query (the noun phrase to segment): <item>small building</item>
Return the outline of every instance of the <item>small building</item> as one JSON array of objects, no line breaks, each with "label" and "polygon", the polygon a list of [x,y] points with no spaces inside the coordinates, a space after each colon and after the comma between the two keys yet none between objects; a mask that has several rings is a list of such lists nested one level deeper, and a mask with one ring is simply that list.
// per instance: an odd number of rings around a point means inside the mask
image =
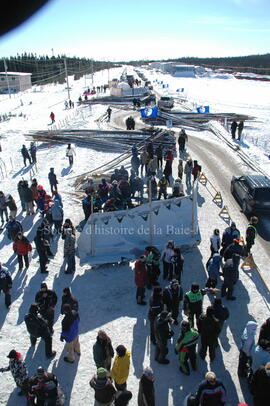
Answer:
[{"label": "small building", "polygon": [[15,93],[26,90],[32,87],[31,78],[32,73],[14,72],[0,72],[0,93],[11,93]]},{"label": "small building", "polygon": [[131,88],[127,82],[119,82],[110,88],[110,92],[111,96],[122,97],[137,97],[141,96],[146,95],[150,92],[147,88],[139,87],[133,87]]}]

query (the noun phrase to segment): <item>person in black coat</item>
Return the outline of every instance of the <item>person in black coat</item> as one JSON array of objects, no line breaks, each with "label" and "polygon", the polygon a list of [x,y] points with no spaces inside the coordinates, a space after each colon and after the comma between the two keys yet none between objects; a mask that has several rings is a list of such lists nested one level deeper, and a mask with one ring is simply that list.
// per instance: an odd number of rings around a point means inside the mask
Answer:
[{"label": "person in black coat", "polygon": [[234,284],[236,283],[238,275],[239,255],[235,254],[233,254],[232,258],[227,260],[223,268],[223,276],[224,280],[221,289],[221,295],[223,298],[225,295],[228,300],[234,300],[236,299],[233,295]]},{"label": "person in black coat", "polygon": [[213,303],[214,315],[218,320],[219,321],[220,331],[222,330],[224,323],[229,317],[230,314],[228,308],[223,305],[222,304],[222,299],[220,298],[215,298]]},{"label": "person in black coat", "polygon": [[62,300],[61,309],[61,314],[64,314],[63,310],[63,306],[68,303],[71,307],[71,309],[76,311],[77,313],[79,309],[78,300],[73,296],[69,287],[65,287],[63,290]]},{"label": "person in black coat", "polygon": [[154,286],[149,302],[149,305],[148,318],[150,322],[150,336],[151,342],[155,345],[156,343],[154,325],[155,320],[157,316],[161,313],[164,308],[163,299],[163,295],[162,288],[159,286]]},{"label": "person in black coat", "polygon": [[155,406],[155,399],[154,378],[154,374],[152,368],[148,367],[146,367],[143,371],[143,373],[140,379],[139,385],[138,400],[138,406]]},{"label": "person in black coat", "polygon": [[52,194],[54,192],[52,191],[57,191],[57,185],[58,183],[56,175],[54,172],[54,168],[50,168],[50,173],[49,171],[48,177],[51,189]]},{"label": "person in black coat", "polygon": [[218,319],[215,318],[214,313],[214,309],[212,306],[208,306],[206,310],[206,314],[201,315],[198,320],[198,330],[201,336],[201,347],[199,352],[200,356],[204,361],[207,353],[207,349],[209,349],[209,355],[211,363],[215,358],[215,351],[218,341],[218,336],[220,332],[220,327]]},{"label": "person in black coat", "polygon": [[172,278],[177,279],[179,283],[180,284],[181,284],[182,272],[183,274],[184,258],[182,254],[181,255],[181,250],[179,247],[175,247],[173,256],[171,258],[171,262],[172,264],[169,270],[169,273],[172,273]]},{"label": "person in black coat", "polygon": [[234,239],[239,239],[240,237],[240,232],[236,227],[236,226],[235,222],[232,222],[230,226],[225,229],[222,236],[222,243],[221,241],[222,248],[220,252],[220,255],[223,255],[224,250],[231,244],[232,244]]},{"label": "person in black coat", "polygon": [[35,165],[37,161],[36,157],[36,153],[37,149],[33,141],[32,143],[31,141],[29,150],[31,157],[33,165],[34,163]]},{"label": "person in black coat", "polygon": [[31,159],[28,151],[25,145],[23,145],[21,151],[22,157],[23,155],[24,166],[26,166],[26,161],[29,160],[29,164],[31,165]]},{"label": "person in black coat", "polygon": [[48,259],[47,250],[48,243],[45,239],[43,235],[43,231],[41,227],[38,227],[37,231],[36,236],[34,239],[34,240],[39,257],[40,267],[41,273],[48,273],[46,265],[48,263]]},{"label": "person in black coat", "polygon": [[124,390],[118,391],[116,392],[115,399],[113,405],[114,406],[128,406],[129,402],[130,401],[132,397],[132,393],[129,391],[125,389]]},{"label": "person in black coat", "polygon": [[234,239],[233,243],[228,246],[227,247],[224,251],[223,254],[224,261],[226,261],[228,259],[232,258],[233,254],[237,254],[241,257],[245,256],[244,255],[244,247],[240,244],[241,240],[239,239]]},{"label": "person in black coat", "polygon": [[246,230],[246,242],[245,251],[246,255],[250,255],[250,251],[255,242],[255,240],[257,233],[256,225],[258,222],[258,218],[255,216],[254,216],[250,218],[250,222]]},{"label": "person in black coat", "polygon": [[38,305],[35,303],[30,306],[28,314],[25,315],[24,320],[28,331],[30,335],[31,346],[33,346],[36,344],[37,338],[41,337],[45,342],[45,353],[48,359],[55,356],[56,352],[52,350],[52,338],[50,330],[47,322],[38,312]]},{"label": "person in black coat", "polygon": [[179,309],[180,304],[183,300],[183,292],[182,288],[176,279],[173,279],[170,284],[170,285],[165,288],[163,292],[163,301],[167,311],[172,313],[172,317],[175,325],[178,325],[178,321]]},{"label": "person in black coat", "polygon": [[12,279],[11,274],[7,268],[5,267],[0,263],[0,293],[1,295],[2,290],[5,295],[5,302],[6,308],[9,308],[11,304],[11,295],[10,291],[12,287]]},{"label": "person in black coat", "polygon": [[268,340],[270,343],[270,316],[262,325],[260,329],[258,343],[262,339]]},{"label": "person in black coat", "polygon": [[254,406],[265,406],[269,404],[270,396],[270,362],[268,362],[265,366],[261,366],[256,370],[251,379],[250,386],[250,390],[253,396],[254,404]]},{"label": "person in black coat", "polygon": [[165,358],[168,353],[167,342],[173,335],[174,333],[171,329],[170,324],[171,324],[173,320],[171,318],[170,313],[164,310],[157,316],[157,317],[154,323],[154,327],[156,343],[156,350],[155,359],[158,363],[163,364],[167,364],[171,361]]},{"label": "person in black coat", "polygon": [[231,131],[232,139],[235,139],[235,137],[237,126],[237,122],[234,120],[231,125]]},{"label": "person in black coat", "polygon": [[159,144],[155,151],[155,153],[157,157],[157,165],[158,169],[161,168],[162,170],[163,164],[163,148],[161,144]]},{"label": "person in black coat", "polygon": [[39,310],[39,312],[47,322],[50,330],[52,334],[53,332],[54,314],[54,310],[58,299],[56,293],[52,290],[48,289],[46,282],[42,282],[40,288],[35,297],[35,301],[38,306]]}]

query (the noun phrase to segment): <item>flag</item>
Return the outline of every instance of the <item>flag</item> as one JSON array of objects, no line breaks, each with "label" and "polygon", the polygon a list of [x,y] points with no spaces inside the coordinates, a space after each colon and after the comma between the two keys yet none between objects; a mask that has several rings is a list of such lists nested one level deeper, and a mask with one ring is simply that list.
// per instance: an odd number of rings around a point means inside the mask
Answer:
[{"label": "flag", "polygon": [[179,88],[175,91],[178,92],[184,92],[184,88]]},{"label": "flag", "polygon": [[201,106],[197,107],[197,112],[200,113],[209,113],[209,106]]},{"label": "flag", "polygon": [[147,107],[143,109],[140,109],[141,115],[142,118],[151,117],[157,117],[158,112],[158,108],[156,106],[154,107]]}]

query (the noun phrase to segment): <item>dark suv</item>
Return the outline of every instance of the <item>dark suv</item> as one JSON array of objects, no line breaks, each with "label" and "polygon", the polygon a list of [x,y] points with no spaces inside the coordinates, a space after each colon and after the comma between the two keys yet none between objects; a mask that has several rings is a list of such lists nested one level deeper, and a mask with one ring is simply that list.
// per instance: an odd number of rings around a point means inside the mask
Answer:
[{"label": "dark suv", "polygon": [[231,191],[241,205],[243,213],[247,214],[252,213],[261,213],[270,214],[270,179],[264,175],[257,173],[239,176],[237,177],[233,176],[231,182]]}]

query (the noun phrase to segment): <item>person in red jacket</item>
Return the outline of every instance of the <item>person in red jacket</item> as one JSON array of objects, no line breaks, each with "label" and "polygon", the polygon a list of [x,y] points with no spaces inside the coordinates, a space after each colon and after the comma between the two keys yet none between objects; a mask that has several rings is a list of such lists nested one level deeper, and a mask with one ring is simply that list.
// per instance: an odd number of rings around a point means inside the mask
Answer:
[{"label": "person in red jacket", "polygon": [[14,251],[17,255],[19,266],[19,270],[23,270],[23,259],[24,257],[25,268],[28,269],[29,267],[29,262],[28,253],[32,251],[32,247],[28,240],[23,234],[24,233],[20,232],[17,235],[13,244],[13,249]]},{"label": "person in red jacket", "polygon": [[55,121],[55,115],[52,111],[50,114],[50,119],[51,117],[52,123],[51,123],[52,125]]},{"label": "person in red jacket", "polygon": [[199,175],[201,171],[201,167],[198,163],[198,161],[194,160],[194,165],[192,171],[193,179],[194,181],[198,178],[198,174]]},{"label": "person in red jacket", "polygon": [[146,305],[146,302],[143,300],[145,296],[145,289],[147,278],[146,257],[145,255],[141,255],[139,259],[135,262],[134,273],[135,271],[135,283],[137,287],[136,296],[137,304],[142,305]]}]

